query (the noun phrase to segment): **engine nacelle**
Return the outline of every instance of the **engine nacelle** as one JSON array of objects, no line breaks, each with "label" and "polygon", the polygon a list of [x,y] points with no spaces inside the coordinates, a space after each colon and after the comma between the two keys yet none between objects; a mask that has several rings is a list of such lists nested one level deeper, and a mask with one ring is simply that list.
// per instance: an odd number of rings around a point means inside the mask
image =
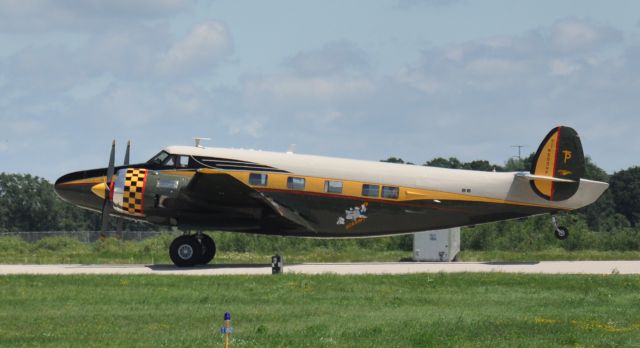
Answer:
[{"label": "engine nacelle", "polygon": [[116,180],[113,185],[110,198],[113,204],[114,209],[120,213],[138,217],[144,217],[145,192],[147,187],[148,169],[127,168],[118,170]]},{"label": "engine nacelle", "polygon": [[119,170],[111,191],[112,193],[110,198],[113,204],[114,209],[120,213],[136,217],[145,217],[149,215],[156,215],[159,210],[169,209],[173,208],[171,203],[178,195],[180,190],[188,184],[191,178],[179,175],[171,175],[156,171],[140,168],[127,168]]}]

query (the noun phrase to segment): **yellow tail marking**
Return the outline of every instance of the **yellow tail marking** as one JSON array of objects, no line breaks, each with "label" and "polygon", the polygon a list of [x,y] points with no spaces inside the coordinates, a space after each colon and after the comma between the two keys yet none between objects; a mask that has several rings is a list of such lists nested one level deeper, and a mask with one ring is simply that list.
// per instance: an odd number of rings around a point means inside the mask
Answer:
[{"label": "yellow tail marking", "polygon": [[[535,175],[554,177],[554,170],[555,168],[557,144],[559,132],[557,130],[548,140],[544,146],[542,151],[539,156],[536,164]],[[551,181],[547,181],[535,180],[534,183],[537,189],[543,194],[547,196],[551,196],[553,184]]]},{"label": "yellow tail marking", "polygon": [[559,170],[558,173],[562,176],[567,176],[572,174],[572,172],[568,170]]},{"label": "yellow tail marking", "polygon": [[572,151],[568,150],[563,150],[562,152],[564,156],[564,163],[566,164],[568,160],[570,160],[572,157]]}]

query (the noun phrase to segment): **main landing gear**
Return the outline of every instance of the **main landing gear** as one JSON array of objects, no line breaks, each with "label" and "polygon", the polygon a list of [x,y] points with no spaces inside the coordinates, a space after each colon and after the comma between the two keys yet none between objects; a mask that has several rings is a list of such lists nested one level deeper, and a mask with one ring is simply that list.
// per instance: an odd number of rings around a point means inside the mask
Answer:
[{"label": "main landing gear", "polygon": [[171,259],[176,266],[183,267],[189,267],[197,265],[203,265],[209,263],[214,257],[216,253],[216,245],[212,238],[205,234],[199,232],[193,235],[185,234],[176,238],[171,244],[169,252]]},{"label": "main landing gear", "polygon": [[555,216],[552,216],[552,223],[554,227],[555,231],[554,232],[555,235],[558,239],[563,240],[567,239],[569,235],[569,231],[566,227],[562,226],[558,226]]}]

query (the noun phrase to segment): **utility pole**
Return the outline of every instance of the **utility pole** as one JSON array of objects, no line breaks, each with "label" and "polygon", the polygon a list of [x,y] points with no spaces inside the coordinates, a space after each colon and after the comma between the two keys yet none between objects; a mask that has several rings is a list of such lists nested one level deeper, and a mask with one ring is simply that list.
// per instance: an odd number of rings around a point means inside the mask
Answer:
[{"label": "utility pole", "polygon": [[[518,148],[518,155],[517,155],[518,160],[522,160],[521,153],[521,149],[525,147],[527,147],[527,145],[513,145],[510,147],[514,148]],[[512,158],[515,158],[516,156],[512,156]]]}]

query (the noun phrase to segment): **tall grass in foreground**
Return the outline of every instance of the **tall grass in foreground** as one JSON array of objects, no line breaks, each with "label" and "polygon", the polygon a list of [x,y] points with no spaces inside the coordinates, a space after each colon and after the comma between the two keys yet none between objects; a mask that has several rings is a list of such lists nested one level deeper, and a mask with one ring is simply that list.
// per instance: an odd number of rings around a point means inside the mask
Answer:
[{"label": "tall grass in foreground", "polygon": [[615,275],[595,276],[508,275],[495,274],[427,274],[392,276],[281,275],[277,276],[5,276],[0,276],[0,347],[39,346],[66,347],[222,347],[222,336],[218,333],[224,311],[231,311],[235,332],[232,338],[232,347],[590,347],[635,347],[640,341],[640,277]]}]

